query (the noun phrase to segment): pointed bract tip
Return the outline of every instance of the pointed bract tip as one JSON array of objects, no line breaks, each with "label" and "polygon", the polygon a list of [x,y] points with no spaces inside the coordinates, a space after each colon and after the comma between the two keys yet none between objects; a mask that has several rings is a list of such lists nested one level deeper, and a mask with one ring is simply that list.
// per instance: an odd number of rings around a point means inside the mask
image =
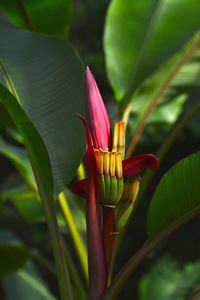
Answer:
[{"label": "pointed bract tip", "polygon": [[126,176],[134,176],[138,175],[146,168],[150,168],[154,170],[158,170],[160,166],[160,163],[158,159],[155,155],[151,154],[142,154],[126,159],[122,162],[123,170],[123,175]]},{"label": "pointed bract tip", "polygon": [[87,95],[88,110],[89,118],[89,123],[94,144],[95,148],[102,148],[104,149],[109,147],[110,135],[111,135],[110,124],[109,118],[103,101],[97,85],[94,76],[88,66],[86,69],[86,73]]}]

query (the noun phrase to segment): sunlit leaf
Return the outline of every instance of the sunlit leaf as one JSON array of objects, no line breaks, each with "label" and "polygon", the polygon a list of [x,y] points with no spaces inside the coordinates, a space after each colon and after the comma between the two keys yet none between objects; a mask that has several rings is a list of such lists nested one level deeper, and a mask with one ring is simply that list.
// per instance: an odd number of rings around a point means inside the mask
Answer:
[{"label": "sunlit leaf", "polygon": [[164,62],[180,49],[194,34],[200,27],[199,21],[200,15],[198,8],[199,4],[198,0],[191,0],[189,6],[187,0],[180,1],[178,0],[168,0],[164,1],[160,0],[156,0],[150,1],[146,0],[129,2],[122,0],[112,0],[108,10],[105,29],[104,44],[108,76],[117,98],[119,100],[126,95],[132,95],[135,88]]},{"label": "sunlit leaf", "polygon": [[176,164],[170,169],[166,173],[163,177],[158,185],[156,190],[154,194],[148,211],[147,222],[147,227],[148,231],[149,239],[155,238],[159,233],[172,227],[179,223],[185,221],[200,210],[200,189],[199,182],[198,178],[200,177],[200,153],[198,152],[187,157]]},{"label": "sunlit leaf", "polygon": [[[179,53],[168,62],[161,67],[157,72],[142,84],[137,92],[133,97],[131,103],[131,108],[133,119],[129,127],[133,132],[144,116],[145,113],[152,104],[157,100],[157,106],[148,120],[148,124],[159,118],[161,122],[168,124],[175,122],[181,111],[183,104],[188,97],[188,95],[192,90],[200,87],[199,77],[200,75],[200,52],[198,48],[198,43],[200,43],[200,35],[196,35],[188,44],[183,51]],[[184,57],[187,57],[187,53],[193,53],[191,59],[185,61]],[[178,66],[182,60],[186,64],[181,64],[180,69]],[[162,116],[162,110],[164,114]]]},{"label": "sunlit leaf", "polygon": [[139,289],[139,300],[183,300],[187,299],[192,290],[196,287],[200,279],[200,262],[191,263],[187,263],[182,270],[178,267],[176,261],[172,258],[168,257],[164,257],[156,262],[149,272],[143,276],[140,282]]},{"label": "sunlit leaf", "polygon": [[34,265],[29,265],[29,266],[25,268],[20,270],[16,273],[14,275],[10,276],[3,281],[3,285],[5,294],[6,295],[6,299],[11,300],[17,300],[15,299],[26,300],[28,296],[28,300],[56,300],[56,299],[49,290],[47,286],[40,276],[38,274],[33,266]]}]

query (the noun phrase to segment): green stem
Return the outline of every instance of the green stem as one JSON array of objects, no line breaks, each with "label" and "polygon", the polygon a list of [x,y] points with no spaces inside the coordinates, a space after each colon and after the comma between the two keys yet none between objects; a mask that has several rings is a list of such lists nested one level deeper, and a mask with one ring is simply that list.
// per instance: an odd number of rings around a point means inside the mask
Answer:
[{"label": "green stem", "polygon": [[75,299],[84,300],[88,299],[84,288],[81,281],[80,277],[77,272],[76,268],[73,262],[73,260],[63,239],[62,238],[63,247],[65,255],[65,256],[69,270],[70,276],[74,289],[74,295]]},{"label": "green stem", "polygon": [[[27,133],[25,128],[21,127],[21,131],[24,137],[26,137],[27,142],[26,145],[35,178],[37,184],[38,190],[44,210],[45,214],[52,247],[56,268],[57,277],[59,285],[61,300],[73,300],[71,285],[64,251],[63,246],[62,237],[59,228],[55,211],[54,203],[54,199],[52,193],[52,191],[48,192],[43,184],[40,174],[41,174],[40,165],[38,165],[37,158],[38,153],[36,153],[31,149],[34,148],[31,144],[31,140],[28,140],[26,136]],[[34,141],[34,136],[33,139]]]},{"label": "green stem", "polygon": [[173,233],[184,224],[189,220],[195,216],[200,213],[200,209],[197,209],[184,216],[177,222],[168,227],[166,230],[161,233],[154,239],[150,241],[147,241],[141,249],[128,261],[114,279],[110,286],[107,289],[100,298],[100,300],[115,300],[124,286],[127,281],[130,277],[136,270],[139,266],[150,253],[155,250],[156,247],[170,235]]},{"label": "green stem", "polygon": [[49,261],[39,253],[37,252],[33,252],[32,255],[33,259],[43,267],[46,268],[47,271],[55,275],[55,270],[54,266],[49,262],[51,261]]},{"label": "green stem", "polygon": [[65,221],[67,226],[68,226],[72,239],[78,255],[83,271],[86,281],[87,283],[88,281],[88,271],[87,254],[85,246],[81,236],[76,226],[76,224],[69,205],[66,195],[64,193],[60,193],[58,198],[58,202]]},{"label": "green stem", "polygon": [[68,270],[65,259],[63,246],[59,229],[55,213],[55,211],[53,208],[53,199],[47,199],[46,195],[39,187],[41,197],[45,212],[50,236],[51,239],[54,256],[56,266],[59,285],[60,289],[61,299],[64,300],[69,300],[73,299],[72,294],[71,286],[69,277]]}]

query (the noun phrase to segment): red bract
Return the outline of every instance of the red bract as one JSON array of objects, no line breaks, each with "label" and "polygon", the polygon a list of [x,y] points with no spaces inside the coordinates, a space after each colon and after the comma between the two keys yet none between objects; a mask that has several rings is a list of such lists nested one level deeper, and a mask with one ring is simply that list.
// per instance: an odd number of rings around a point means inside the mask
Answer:
[{"label": "red bract", "polygon": [[111,131],[109,118],[105,107],[100,93],[97,86],[96,82],[89,68],[87,66],[86,75],[87,90],[88,108],[89,122],[94,145],[95,148],[101,148],[103,149],[108,147],[110,139]]}]

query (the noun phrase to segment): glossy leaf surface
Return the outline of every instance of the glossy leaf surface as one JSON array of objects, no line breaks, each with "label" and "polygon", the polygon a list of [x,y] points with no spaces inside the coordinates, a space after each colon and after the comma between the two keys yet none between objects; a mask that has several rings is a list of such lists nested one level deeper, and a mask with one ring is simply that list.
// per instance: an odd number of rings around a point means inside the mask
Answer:
[{"label": "glossy leaf surface", "polygon": [[79,120],[76,116],[77,112],[84,115],[85,107],[85,86],[84,81],[85,71],[81,61],[77,54],[67,42],[54,38],[50,38],[34,33],[23,30],[19,30],[5,23],[1,23],[0,32],[1,39],[0,54],[0,61],[3,67],[5,76],[11,91],[21,104],[24,110],[39,133],[47,149],[53,173],[55,191],[61,191],[72,178],[79,164],[84,151],[84,139],[83,130]]},{"label": "glossy leaf surface", "polygon": [[200,209],[200,188],[198,179],[200,175],[200,153],[198,152],[187,157],[176,164],[168,171],[165,174],[158,185],[151,202],[150,205],[147,218],[147,223],[149,239],[155,238],[158,234],[167,229],[171,226],[176,226],[177,223],[185,221],[197,213]]}]

